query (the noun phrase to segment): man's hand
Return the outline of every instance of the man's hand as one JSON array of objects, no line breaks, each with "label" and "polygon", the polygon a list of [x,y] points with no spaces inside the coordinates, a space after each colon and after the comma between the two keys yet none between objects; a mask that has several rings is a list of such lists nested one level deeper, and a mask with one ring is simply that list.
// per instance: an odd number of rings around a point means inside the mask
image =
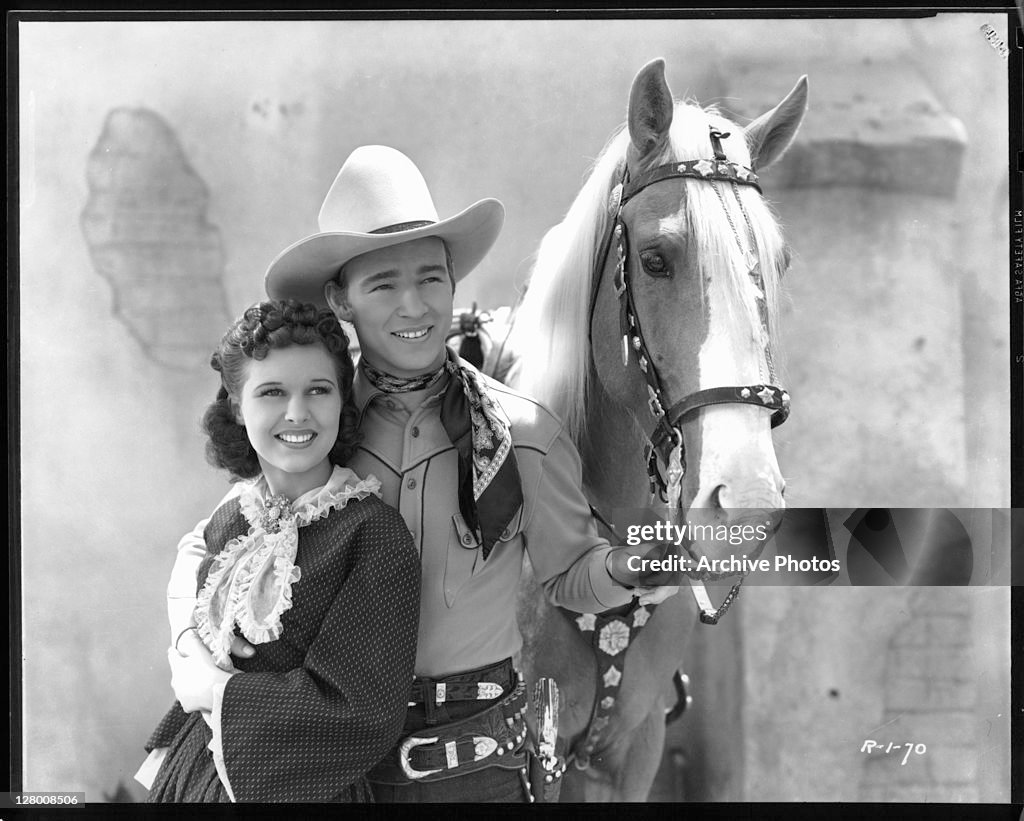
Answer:
[{"label": "man's hand", "polygon": [[656,586],[658,587],[646,588],[637,588],[635,592],[641,605],[656,605],[676,594],[680,590],[679,586],[667,585]]},{"label": "man's hand", "polygon": [[226,671],[217,667],[210,652],[199,638],[195,630],[191,630],[179,638],[177,647],[168,648],[168,658],[172,673],[171,685],[177,699],[186,713],[200,710],[211,711],[213,707],[213,685],[224,682],[234,674],[234,670]]},{"label": "man's hand", "polygon": [[[606,568],[613,581],[623,587],[651,589],[667,586],[677,588],[684,578],[683,570],[662,570],[662,563],[672,566],[672,560],[675,556],[675,548],[667,542],[647,543],[635,546],[613,547],[606,556]],[[657,570],[650,569],[650,562],[659,562]],[[673,590],[661,598],[666,598],[676,591]]]}]

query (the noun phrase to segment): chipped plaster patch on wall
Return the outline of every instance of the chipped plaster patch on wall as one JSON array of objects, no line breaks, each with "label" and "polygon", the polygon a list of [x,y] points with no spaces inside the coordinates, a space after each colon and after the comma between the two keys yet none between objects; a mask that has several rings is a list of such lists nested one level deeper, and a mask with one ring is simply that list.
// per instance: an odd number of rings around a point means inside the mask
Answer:
[{"label": "chipped plaster patch on wall", "polygon": [[110,283],[113,294],[112,311],[154,361],[174,369],[203,368],[228,319],[222,280],[224,257],[219,230],[206,220],[209,191],[189,163],[171,126],[150,109],[112,109],[87,164],[89,198],[80,220],[95,270]]}]

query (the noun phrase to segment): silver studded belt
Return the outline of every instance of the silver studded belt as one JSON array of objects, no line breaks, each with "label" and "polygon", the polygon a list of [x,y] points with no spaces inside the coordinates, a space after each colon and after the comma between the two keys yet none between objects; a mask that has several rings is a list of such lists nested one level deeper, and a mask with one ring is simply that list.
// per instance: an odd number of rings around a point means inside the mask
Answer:
[{"label": "silver studded belt", "polygon": [[425,728],[406,737],[368,774],[371,780],[380,783],[400,784],[414,781],[431,782],[464,775],[491,767],[525,770],[528,738],[525,716],[527,705],[525,682],[520,678],[511,693],[479,713],[451,723]]},{"label": "silver studded belt", "polygon": [[506,659],[496,664],[442,678],[417,677],[414,681],[409,699],[409,707],[423,704],[441,705],[447,702],[493,700],[512,690],[516,681],[516,673],[511,659]]}]

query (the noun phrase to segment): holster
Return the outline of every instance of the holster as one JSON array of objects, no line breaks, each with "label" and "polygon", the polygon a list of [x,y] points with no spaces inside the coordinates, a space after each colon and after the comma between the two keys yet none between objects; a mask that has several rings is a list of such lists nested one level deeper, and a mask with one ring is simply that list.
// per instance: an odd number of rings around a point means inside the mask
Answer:
[{"label": "holster", "polygon": [[566,760],[564,756],[558,754],[554,761],[545,761],[531,749],[528,756],[529,764],[528,774],[530,792],[534,803],[558,803],[563,776],[566,768]]}]

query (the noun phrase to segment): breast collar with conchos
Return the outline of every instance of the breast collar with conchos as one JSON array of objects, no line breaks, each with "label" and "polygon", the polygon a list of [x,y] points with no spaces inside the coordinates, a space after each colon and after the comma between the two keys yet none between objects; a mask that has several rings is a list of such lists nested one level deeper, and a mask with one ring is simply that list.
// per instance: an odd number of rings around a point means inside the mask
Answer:
[{"label": "breast collar with conchos", "polygon": [[[715,387],[694,392],[674,404],[668,404],[664,389],[645,341],[635,304],[628,265],[628,246],[626,226],[621,217],[623,206],[634,196],[649,186],[668,179],[687,178],[752,186],[761,192],[757,176],[749,169],[727,160],[720,139],[729,136],[711,127],[711,139],[715,158],[670,163],[656,168],[630,181],[626,167],[621,182],[612,190],[608,211],[613,215],[612,229],[606,236],[599,254],[596,281],[591,296],[589,323],[591,330],[598,293],[612,243],[616,243],[617,261],[614,284],[620,307],[620,329],[624,367],[629,367],[630,349],[649,389],[648,407],[657,421],[645,453],[652,494],[656,491],[669,505],[678,505],[686,466],[680,427],[686,417],[702,407],[731,403],[751,404],[772,410],[771,424],[773,428],[783,423],[790,413],[790,395],[779,387],[769,384]],[[666,466],[668,477],[663,478],[657,464],[658,455]],[[775,379],[768,356],[770,379]]]}]

